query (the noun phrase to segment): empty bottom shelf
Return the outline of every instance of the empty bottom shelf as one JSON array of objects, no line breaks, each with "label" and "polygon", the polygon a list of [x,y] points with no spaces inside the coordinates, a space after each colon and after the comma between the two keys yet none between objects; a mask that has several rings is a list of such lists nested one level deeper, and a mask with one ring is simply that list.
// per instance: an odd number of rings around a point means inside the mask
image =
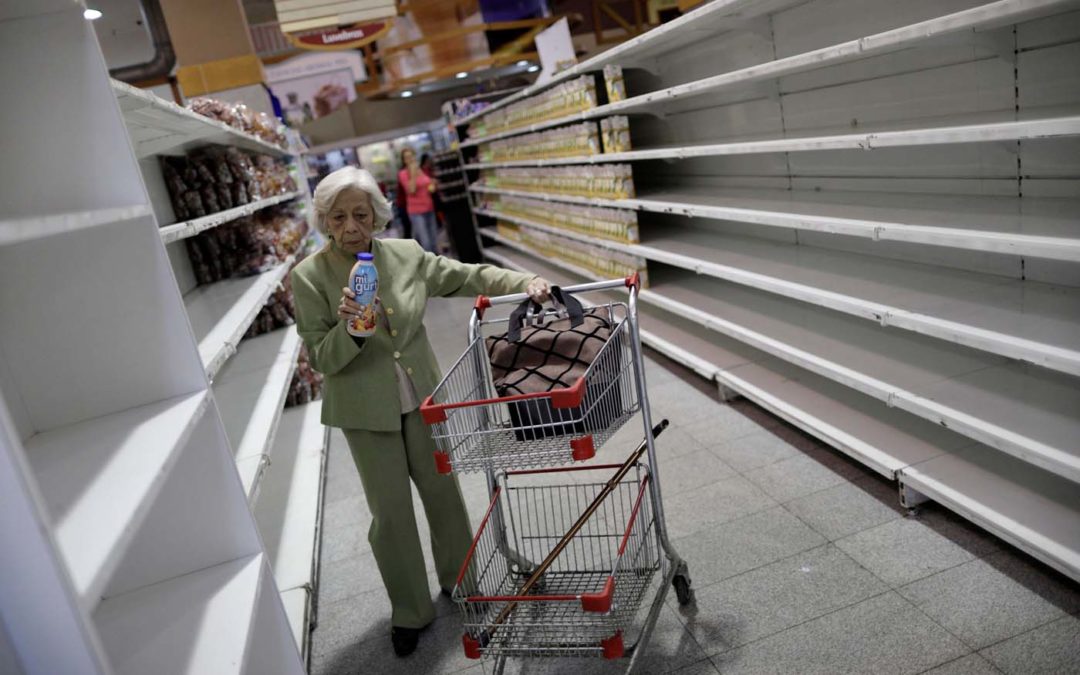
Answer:
[{"label": "empty bottom shelf", "polygon": [[219,565],[111,598],[100,605],[93,618],[115,673],[168,675],[175,674],[202,675],[208,673],[219,675],[244,672],[247,651],[258,599],[260,578],[264,567],[262,554],[258,554]]}]

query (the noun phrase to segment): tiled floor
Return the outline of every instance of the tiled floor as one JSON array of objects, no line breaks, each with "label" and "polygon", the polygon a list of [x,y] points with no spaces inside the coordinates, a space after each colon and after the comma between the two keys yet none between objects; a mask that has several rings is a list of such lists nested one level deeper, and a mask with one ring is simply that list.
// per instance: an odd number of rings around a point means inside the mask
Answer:
[{"label": "tiled floor", "polygon": [[[1080,590],[1077,585],[932,503],[911,517],[899,508],[893,484],[744,401],[723,405],[701,379],[674,366],[649,359],[647,371],[654,418],[668,417],[672,424],[659,441],[661,483],[671,538],[691,567],[697,604],[681,609],[669,593],[639,673],[816,673],[1051,674],[1080,673]],[[482,665],[462,656],[460,619],[447,599],[437,598],[439,617],[424,633],[418,651],[406,660],[394,657],[389,642],[389,606],[366,540],[369,514],[342,434],[333,432],[329,459],[321,570],[311,664],[313,675],[482,672]],[[468,300],[437,301],[429,309],[428,328],[441,363],[448,365],[463,349]],[[515,673],[569,673],[619,672],[626,663],[579,661],[519,661],[507,669]],[[640,424],[623,430],[598,454],[619,462],[641,437]],[[475,523],[488,501],[481,476],[465,475],[461,482]],[[429,583],[435,597],[439,590],[433,573]]]}]

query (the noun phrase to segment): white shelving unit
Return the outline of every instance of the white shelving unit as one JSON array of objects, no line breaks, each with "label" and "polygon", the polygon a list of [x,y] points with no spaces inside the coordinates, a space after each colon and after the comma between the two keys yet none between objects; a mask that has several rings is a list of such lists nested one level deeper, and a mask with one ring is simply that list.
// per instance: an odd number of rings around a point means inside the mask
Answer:
[{"label": "white shelving unit", "polygon": [[[190,320],[157,223],[162,220],[140,169],[140,156],[209,141],[228,142],[279,153],[110,80],[97,41],[80,3],[14,2],[0,8],[0,83],[18,93],[0,113],[7,149],[20,159],[0,168],[0,310],[6,318],[0,329],[0,481],[5,504],[0,526],[4,575],[0,575],[0,631],[6,636],[4,662],[25,673],[255,673],[300,675],[304,670],[246,498]],[[182,119],[169,134],[151,135],[153,124],[168,125],[163,111]],[[138,117],[148,120],[133,144],[124,122]]]},{"label": "white shelving unit", "polygon": [[[311,208],[307,188],[159,229],[198,344],[206,375],[210,380],[243,494],[253,511],[262,499],[264,483],[321,482],[324,451],[318,452],[314,460],[301,463],[288,461],[291,456],[309,446],[288,447],[303,440],[286,434],[279,444],[285,401],[302,342],[292,326],[250,339],[242,338],[273,293],[280,288],[295,261],[293,257],[259,275],[197,286],[183,240],[271,206],[300,199]],[[167,222],[176,220],[160,174],[157,155],[181,153],[213,143],[281,156],[288,154],[280,148],[118,82],[113,84],[152,199],[155,214]],[[311,599],[317,580],[313,574],[302,584],[279,585],[277,595],[287,609],[285,625],[306,658],[310,628]],[[299,517],[311,518],[309,529],[297,532],[296,522],[289,521],[294,532],[290,546],[300,551],[316,546],[319,510],[306,510]],[[263,543],[281,540],[283,523],[266,518],[256,520]],[[305,589],[304,608],[298,612],[294,590],[301,585]],[[277,575],[279,558],[274,554],[265,558]],[[267,643],[269,655],[281,648]],[[260,601],[272,607],[275,603],[265,599]],[[310,536],[306,544],[297,537]],[[320,403],[310,405],[318,411]]]},{"label": "white shelving unit", "polygon": [[[818,437],[889,478],[893,478],[944,505],[1068,575],[1080,566],[1080,544],[1077,539],[1080,500],[1073,481],[1048,473],[959,434],[896,409],[886,408],[869,396],[709,330],[665,309],[653,290],[641,294],[642,342],[728,390],[737,392],[794,425]],[[540,259],[518,243],[484,232],[500,245],[484,248],[490,261],[507,267],[541,273],[553,281],[565,284],[596,278],[572,266],[549,259]]]},{"label": "white shelving unit", "polygon": [[[1080,165],[1080,31],[1080,4],[1070,0],[965,0],[897,4],[879,0],[718,0],[489,107],[525,100],[561,80],[598,71],[609,62],[650,76],[627,79],[629,98],[581,113],[463,142],[471,191],[481,226],[498,221],[648,260],[651,287],[641,294],[646,343],[897,481],[904,504],[932,498],[1076,579],[1080,577],[1080,268],[1080,194],[1074,177]],[[478,162],[484,143],[614,114],[630,115],[632,151],[551,159]],[[587,165],[632,163],[637,194],[633,199],[602,199],[500,188],[488,172],[497,168]],[[561,203],[636,210],[641,244],[602,239],[511,214],[493,198],[505,195]],[[490,260],[568,281],[592,275],[482,226]]]},{"label": "white shelving unit", "polygon": [[[245,496],[253,510],[260,499],[264,480],[304,481],[321,480],[322,452],[317,461],[300,464],[274,461],[275,452],[289,457],[297,448],[277,448],[275,441],[283,415],[283,407],[300,348],[300,339],[292,327],[247,340],[242,338],[271,295],[278,289],[294,263],[293,258],[260,275],[196,287],[182,240],[275,205],[300,199],[310,211],[310,198],[305,188],[159,229],[167,249],[199,347],[206,374],[210,378]],[[285,150],[114,80],[113,84],[152,199],[155,213],[168,222],[175,220],[158,168],[156,155],[180,153],[214,143],[277,156],[296,155],[295,151]],[[305,583],[304,610],[297,610],[296,584],[278,585],[291,631],[303,655],[307,655],[311,599],[316,579],[313,574]],[[303,551],[306,545],[295,537],[310,535],[309,548],[317,544],[314,532],[321,512],[309,510],[302,513],[313,520],[308,530],[294,536],[291,546]],[[283,524],[267,518],[258,525],[264,542],[277,541],[283,534],[275,529]],[[277,573],[278,558],[271,555],[267,559]]]}]

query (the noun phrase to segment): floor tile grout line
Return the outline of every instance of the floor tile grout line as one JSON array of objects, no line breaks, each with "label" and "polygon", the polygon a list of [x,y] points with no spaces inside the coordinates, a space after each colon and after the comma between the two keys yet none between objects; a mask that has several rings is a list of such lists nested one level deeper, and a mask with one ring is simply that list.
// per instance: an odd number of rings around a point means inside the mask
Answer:
[{"label": "floor tile grout line", "polygon": [[[846,557],[851,558],[849,554],[835,546],[833,542],[827,541],[819,545],[774,560],[725,578],[700,586],[694,583],[693,588],[695,592],[710,588],[719,584],[728,582],[739,578],[767,567],[794,559],[801,555],[809,554],[820,549],[832,547],[838,551]],[[693,567],[691,564],[690,571],[691,580],[693,578]],[[895,590],[883,581],[881,582],[890,590]],[[880,580],[876,575],[872,575],[876,579]],[[853,559],[851,560],[857,564],[860,564]],[[687,561],[688,565],[692,561]]]},{"label": "floor tile grout line", "polygon": [[943,667],[969,657],[973,655],[986,661],[988,665],[992,668],[995,673],[1004,673],[991,662],[983,657],[975,651],[972,652],[930,667],[916,674],[917,675],[924,675],[935,669]]},{"label": "floor tile grout line", "polygon": [[820,615],[807,619],[765,636],[760,637],[737,646],[709,655],[710,659],[721,654],[725,654],[739,650],[786,633],[809,623],[811,623],[856,606],[892,593],[896,594],[896,590],[887,588],[885,590],[868,596],[860,600],[838,608],[833,609]]},{"label": "floor tile grout line", "polygon": [[[971,653],[977,653],[977,650],[965,640],[935,619],[920,607],[900,592],[899,587],[895,587],[894,590],[901,599],[910,606],[955,639]],[[963,564],[967,564],[972,561],[968,561],[951,567],[919,580],[916,580],[909,583],[915,583],[922,580],[931,578],[939,574],[956,568]],[[945,664],[940,663],[932,667],[938,667]],[[906,586],[911,584],[904,584]]]},{"label": "floor tile grout line", "polygon": [[1074,615],[1063,612],[1061,616],[1051,619],[1031,628],[1011,636],[998,640],[979,648],[973,648],[974,653],[980,653],[1002,643],[1046,627],[1051,624],[1067,618]]}]

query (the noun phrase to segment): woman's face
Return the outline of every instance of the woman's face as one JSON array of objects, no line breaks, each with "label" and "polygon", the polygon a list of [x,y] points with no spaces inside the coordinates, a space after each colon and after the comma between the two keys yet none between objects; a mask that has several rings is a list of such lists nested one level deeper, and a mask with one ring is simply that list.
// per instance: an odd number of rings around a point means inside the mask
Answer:
[{"label": "woman's face", "polygon": [[326,217],[327,229],[331,237],[346,251],[351,254],[368,251],[370,247],[374,225],[374,214],[371,204],[370,196],[364,190],[349,186],[339,193]]},{"label": "woman's face", "polygon": [[403,163],[407,166],[411,165],[415,160],[415,152],[411,149],[407,149],[402,152],[402,159]]}]

